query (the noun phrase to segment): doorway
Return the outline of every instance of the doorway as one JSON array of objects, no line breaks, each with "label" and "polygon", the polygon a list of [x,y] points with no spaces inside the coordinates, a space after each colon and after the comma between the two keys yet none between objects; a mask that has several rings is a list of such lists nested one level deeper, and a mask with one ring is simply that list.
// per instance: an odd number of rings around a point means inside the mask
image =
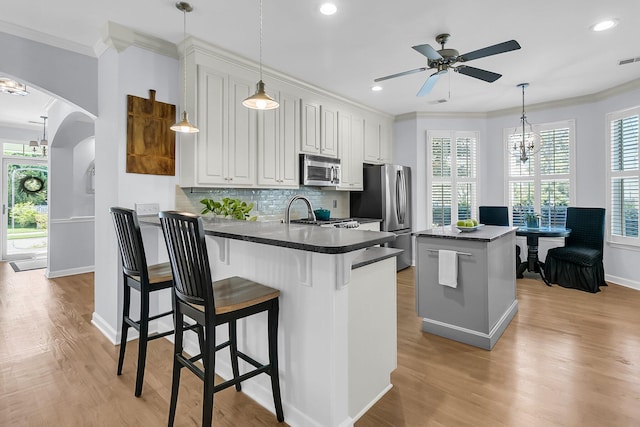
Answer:
[{"label": "doorway", "polygon": [[3,162],[2,219],[2,260],[13,260],[35,258],[47,257],[48,223],[48,166],[47,159],[27,158],[4,158]]}]

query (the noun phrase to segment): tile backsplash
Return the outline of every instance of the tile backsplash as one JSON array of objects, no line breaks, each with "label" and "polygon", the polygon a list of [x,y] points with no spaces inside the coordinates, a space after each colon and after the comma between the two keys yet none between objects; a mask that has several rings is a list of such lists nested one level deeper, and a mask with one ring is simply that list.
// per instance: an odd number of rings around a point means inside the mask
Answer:
[{"label": "tile backsplash", "polygon": [[[250,203],[254,202],[254,209],[250,212],[250,216],[257,216],[259,221],[279,221],[284,218],[284,212],[287,202],[293,195],[300,194],[307,197],[311,202],[313,209],[325,208],[331,210],[331,218],[345,218],[349,216],[349,193],[303,186],[298,189],[263,189],[205,188],[182,188],[176,185],[176,210],[199,214],[203,206],[199,201],[208,198],[219,201],[226,197],[237,199]],[[307,211],[306,204],[301,201],[297,201],[292,205],[291,218],[307,218]]]}]

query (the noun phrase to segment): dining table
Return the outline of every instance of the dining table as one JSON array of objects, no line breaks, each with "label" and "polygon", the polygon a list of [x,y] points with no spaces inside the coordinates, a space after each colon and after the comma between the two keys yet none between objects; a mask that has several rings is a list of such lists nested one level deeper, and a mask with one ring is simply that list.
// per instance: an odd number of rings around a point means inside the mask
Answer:
[{"label": "dining table", "polygon": [[539,258],[538,253],[539,237],[568,237],[572,230],[564,227],[534,227],[520,226],[516,231],[516,236],[525,236],[527,239],[528,252],[526,261],[522,262],[518,265],[516,274],[517,278],[523,278],[524,271],[534,272],[539,274],[547,286],[551,286],[544,274],[544,263]]}]

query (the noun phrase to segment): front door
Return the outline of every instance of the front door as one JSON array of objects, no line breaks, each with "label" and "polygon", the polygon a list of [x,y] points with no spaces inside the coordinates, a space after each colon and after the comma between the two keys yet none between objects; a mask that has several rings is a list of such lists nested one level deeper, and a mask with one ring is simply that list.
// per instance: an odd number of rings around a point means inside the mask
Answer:
[{"label": "front door", "polygon": [[2,259],[7,260],[31,258],[47,255],[48,196],[47,184],[48,178],[47,159],[22,159],[4,158],[3,163],[3,173],[4,181],[2,198]]}]

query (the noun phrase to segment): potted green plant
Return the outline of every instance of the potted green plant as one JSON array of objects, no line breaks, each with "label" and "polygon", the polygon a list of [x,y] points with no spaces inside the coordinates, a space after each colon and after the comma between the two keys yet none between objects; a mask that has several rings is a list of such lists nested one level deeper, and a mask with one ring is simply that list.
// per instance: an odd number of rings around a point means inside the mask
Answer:
[{"label": "potted green plant", "polygon": [[524,215],[524,220],[525,218],[527,228],[539,228],[539,224],[540,214],[533,212],[526,212]]},{"label": "potted green plant", "polygon": [[217,216],[228,217],[239,220],[257,221],[257,216],[250,216],[249,213],[254,207],[254,203],[247,203],[238,199],[232,199],[228,197],[224,197],[221,202],[206,198],[199,201],[204,207],[201,212],[203,214],[212,213]]}]

